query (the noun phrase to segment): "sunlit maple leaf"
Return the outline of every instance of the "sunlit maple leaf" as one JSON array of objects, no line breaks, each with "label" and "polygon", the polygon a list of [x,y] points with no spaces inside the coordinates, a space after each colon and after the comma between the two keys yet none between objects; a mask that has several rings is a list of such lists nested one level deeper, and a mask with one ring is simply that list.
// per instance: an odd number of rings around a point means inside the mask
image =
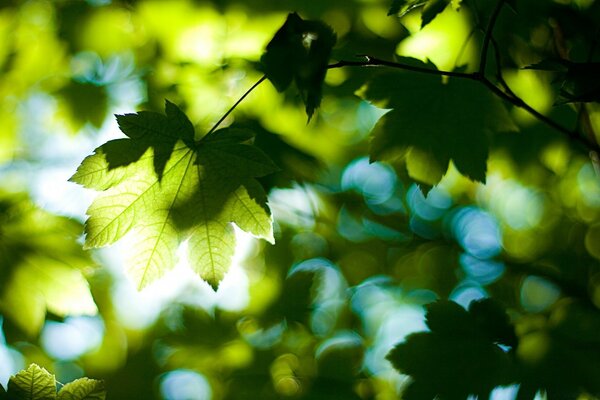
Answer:
[{"label": "sunlit maple leaf", "polygon": [[185,115],[172,103],[166,102],[166,115],[152,112],[142,112],[117,116],[120,128],[129,138],[110,141],[96,149],[95,153],[84,160],[71,180],[101,192],[86,212],[89,216],[85,227],[87,248],[103,247],[121,239],[128,231],[133,231],[134,243],[134,255],[127,264],[127,271],[140,290],[160,277],[174,266],[177,260],[176,252],[180,243],[187,240],[190,266],[215,289],[229,268],[235,247],[235,238],[232,224],[257,237],[273,242],[272,223],[265,192],[255,179],[278,169],[263,152],[247,142],[253,137],[251,132],[233,129],[222,129],[196,142],[192,125]]}]

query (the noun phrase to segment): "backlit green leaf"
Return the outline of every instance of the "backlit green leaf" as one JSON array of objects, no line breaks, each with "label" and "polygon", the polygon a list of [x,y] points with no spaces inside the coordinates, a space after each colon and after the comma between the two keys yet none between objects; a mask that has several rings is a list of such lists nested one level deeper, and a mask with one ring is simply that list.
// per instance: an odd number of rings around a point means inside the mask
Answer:
[{"label": "backlit green leaf", "polygon": [[8,398],[11,400],[51,400],[56,399],[56,384],[55,377],[46,370],[35,364],[31,364],[27,370],[24,370],[11,377],[8,384]]},{"label": "backlit green leaf", "polygon": [[175,106],[167,101],[166,116],[151,112],[142,112],[117,117],[120,127],[130,138],[110,141],[97,149],[94,154],[85,159],[71,180],[102,192],[88,209],[85,247],[90,248],[101,247],[114,243],[131,230],[134,240],[134,257],[128,261],[128,272],[140,290],[158,278],[176,264],[176,250],[182,241],[189,240],[189,260],[193,269],[215,289],[230,265],[235,245],[232,222],[246,232],[273,242],[271,218],[264,191],[254,178],[274,172],[277,168],[264,153],[246,142],[253,135],[233,128],[220,130],[198,142],[193,141],[193,128],[187,117]]},{"label": "backlit green leaf", "polygon": [[102,381],[86,378],[80,378],[64,385],[58,394],[58,400],[104,400],[106,397],[106,392]]}]

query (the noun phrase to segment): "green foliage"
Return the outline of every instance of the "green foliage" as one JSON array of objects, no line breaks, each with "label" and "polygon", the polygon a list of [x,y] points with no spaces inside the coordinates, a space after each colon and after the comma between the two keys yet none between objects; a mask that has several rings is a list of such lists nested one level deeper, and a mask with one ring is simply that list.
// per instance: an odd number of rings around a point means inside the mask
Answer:
[{"label": "green foliage", "polygon": [[322,92],[321,88],[326,72],[328,63],[332,49],[337,39],[331,27],[320,21],[303,20],[296,12],[288,15],[284,24],[276,33],[267,46],[264,54],[261,59],[266,76],[273,84],[279,92],[286,90],[293,80],[301,94],[306,107],[306,112],[310,121],[315,109],[321,104]]},{"label": "green foliage", "polygon": [[59,316],[85,314],[94,314],[96,310],[88,284],[83,275],[86,268],[90,269],[93,264],[87,254],[83,252],[76,240],[81,230],[81,225],[73,220],[56,216],[38,208],[23,194],[0,193],[0,269],[2,273],[0,277],[0,309],[5,316],[31,337],[37,335],[42,327],[47,310]]},{"label": "green foliage", "polygon": [[5,396],[9,400],[104,400],[107,396],[102,382],[100,381],[87,378],[80,378],[66,384],[57,392],[57,383],[54,375],[50,374],[47,370],[35,364],[31,364],[26,370],[23,370],[10,378],[8,385],[8,389]]},{"label": "green foliage", "polygon": [[[376,76],[370,80],[364,95],[368,100],[379,102],[392,110],[382,117],[377,124],[370,151],[372,160],[388,160],[396,156],[400,150],[405,153],[409,175],[416,180],[431,185],[437,184],[445,173],[451,159],[461,173],[476,181],[485,182],[489,149],[490,137],[498,132],[510,131],[516,128],[505,108],[498,99],[479,83],[457,78],[449,78],[446,83],[440,77],[410,72],[388,72]],[[410,61],[417,66],[418,62]],[[426,63],[421,66],[427,68]]]},{"label": "green foliage", "polygon": [[[106,387],[109,398],[313,399],[496,399],[510,392],[519,400],[600,398],[600,188],[597,27],[600,20],[600,1],[431,0],[283,2],[225,0],[216,2],[130,0],[70,2],[33,0],[0,5],[0,259],[0,374],[17,373],[0,392],[0,398],[104,399]],[[122,282],[119,249],[128,257],[123,266],[141,294]],[[183,259],[213,290],[185,270],[172,268]],[[93,147],[70,180],[65,178]],[[149,109],[117,116],[118,130],[110,114]],[[84,216],[87,195],[96,196]],[[119,241],[125,246],[95,251]]]},{"label": "green foliage", "polygon": [[135,251],[128,265],[128,271],[138,288],[142,289],[160,277],[176,264],[176,248],[184,240],[189,240],[189,257],[197,274],[216,289],[230,265],[235,246],[235,238],[231,223],[258,237],[273,241],[270,213],[266,203],[266,195],[255,179],[278,169],[262,151],[246,143],[254,134],[243,130],[229,129],[217,131],[195,143],[193,125],[176,106],[167,101],[166,116],[151,111],[118,116],[119,127],[130,138],[111,141],[95,150],[95,154],[85,159],[71,180],[87,187],[103,191],[87,211],[90,217],[86,222],[86,248],[107,246],[120,239],[131,229],[135,229]]},{"label": "green foliage", "polygon": [[397,14],[401,17],[414,10],[422,7],[421,22],[421,28],[423,28],[431,22],[440,13],[449,5],[451,4],[453,8],[457,10],[460,6],[461,0],[393,0],[392,4],[388,12],[388,15],[392,15]]},{"label": "green foliage", "polygon": [[560,94],[563,98],[562,102],[600,102],[600,80],[597,73],[600,68],[600,63],[589,62],[583,63],[577,63],[561,59],[555,60],[543,60],[538,63],[525,67],[528,69],[532,69],[555,72],[556,76],[555,80],[560,84]]},{"label": "green foliage", "polygon": [[503,352],[497,344],[514,345],[515,334],[508,322],[506,314],[490,299],[477,302],[472,302],[468,312],[456,303],[448,301],[439,301],[428,306],[426,317],[430,332],[416,333],[408,336],[405,342],[397,345],[389,354],[388,358],[397,369],[411,376],[413,380],[404,393],[404,398],[409,400],[438,398],[447,399],[464,399],[470,394],[485,398],[494,387],[511,384],[513,377],[510,370],[510,355]]}]

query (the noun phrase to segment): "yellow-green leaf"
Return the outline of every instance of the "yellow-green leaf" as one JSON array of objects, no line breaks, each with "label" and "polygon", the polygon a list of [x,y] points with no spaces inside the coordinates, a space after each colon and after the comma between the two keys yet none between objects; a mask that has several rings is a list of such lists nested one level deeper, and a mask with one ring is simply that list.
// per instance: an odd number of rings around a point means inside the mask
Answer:
[{"label": "yellow-green leaf", "polygon": [[11,377],[8,384],[8,399],[13,400],[52,400],[56,399],[56,384],[55,377],[43,368],[35,364],[31,364],[26,371],[24,370]]},{"label": "yellow-green leaf", "polygon": [[102,381],[86,378],[80,378],[64,385],[58,394],[58,400],[104,400],[106,397],[106,392]]},{"label": "yellow-green leaf", "polygon": [[167,102],[166,115],[144,112],[117,117],[120,127],[130,138],[110,141],[97,149],[94,154],[85,159],[71,180],[101,192],[88,210],[85,245],[88,249],[112,244],[130,231],[134,238],[134,257],[128,261],[127,271],[139,289],[144,288],[174,266],[177,260],[176,251],[182,241],[189,240],[190,264],[198,274],[216,288],[229,267],[235,245],[231,223],[257,237],[273,242],[272,223],[265,193],[254,179],[274,172],[278,169],[262,151],[246,142],[252,135],[236,129],[225,129],[217,131],[198,142],[193,141],[193,128],[186,116],[174,105]]}]

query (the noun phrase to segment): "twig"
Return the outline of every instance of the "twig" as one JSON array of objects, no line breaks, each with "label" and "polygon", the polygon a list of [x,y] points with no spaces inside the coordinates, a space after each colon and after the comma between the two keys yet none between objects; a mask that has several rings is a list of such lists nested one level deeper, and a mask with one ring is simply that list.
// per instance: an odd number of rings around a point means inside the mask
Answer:
[{"label": "twig", "polygon": [[342,60],[334,64],[329,65],[326,69],[332,69],[346,67],[382,67],[382,66],[428,74],[435,75],[471,79],[476,79],[476,74],[451,71],[446,71],[421,67],[400,63],[380,59],[367,55],[360,55],[365,58],[365,61],[348,61]]},{"label": "twig", "polygon": [[499,0],[496,4],[487,26],[483,41],[482,50],[481,49],[479,68],[479,73],[482,77],[485,76],[485,72],[487,64],[488,52],[489,45],[492,38],[492,33],[501,10],[504,4],[505,0]]},{"label": "twig", "polygon": [[477,81],[483,84],[495,95],[517,107],[522,108],[541,122],[549,126],[573,140],[583,145],[589,150],[600,152],[600,147],[596,144],[591,142],[585,138],[575,134],[571,131],[553,120],[537,111],[513,93],[503,79],[500,83],[505,90],[502,90],[486,77],[479,72],[469,73],[432,69],[388,61],[369,56],[364,56],[366,61],[348,61],[342,60],[334,64],[329,65],[328,69],[347,67],[386,67],[439,76],[446,76]]},{"label": "twig", "polygon": [[229,115],[248,95],[265,80],[266,80],[267,76],[263,75],[260,79],[251,86],[230,108],[213,126],[208,132],[202,139],[207,138],[213,134],[219,126]]},{"label": "twig", "polygon": [[[542,122],[550,126],[556,130],[568,136],[572,140],[577,141],[584,145],[585,147],[594,151],[595,143],[589,141],[583,138],[575,132],[557,123],[556,122],[540,113],[526,103],[514,93],[507,83],[502,75],[500,53],[498,44],[493,37],[490,37],[490,41],[495,54],[496,62],[496,79],[504,91],[507,96],[505,99],[514,105],[523,109]],[[496,87],[488,78],[482,77],[484,79],[489,82],[484,84],[489,87],[490,84]],[[508,100],[509,96],[513,100]]]}]

